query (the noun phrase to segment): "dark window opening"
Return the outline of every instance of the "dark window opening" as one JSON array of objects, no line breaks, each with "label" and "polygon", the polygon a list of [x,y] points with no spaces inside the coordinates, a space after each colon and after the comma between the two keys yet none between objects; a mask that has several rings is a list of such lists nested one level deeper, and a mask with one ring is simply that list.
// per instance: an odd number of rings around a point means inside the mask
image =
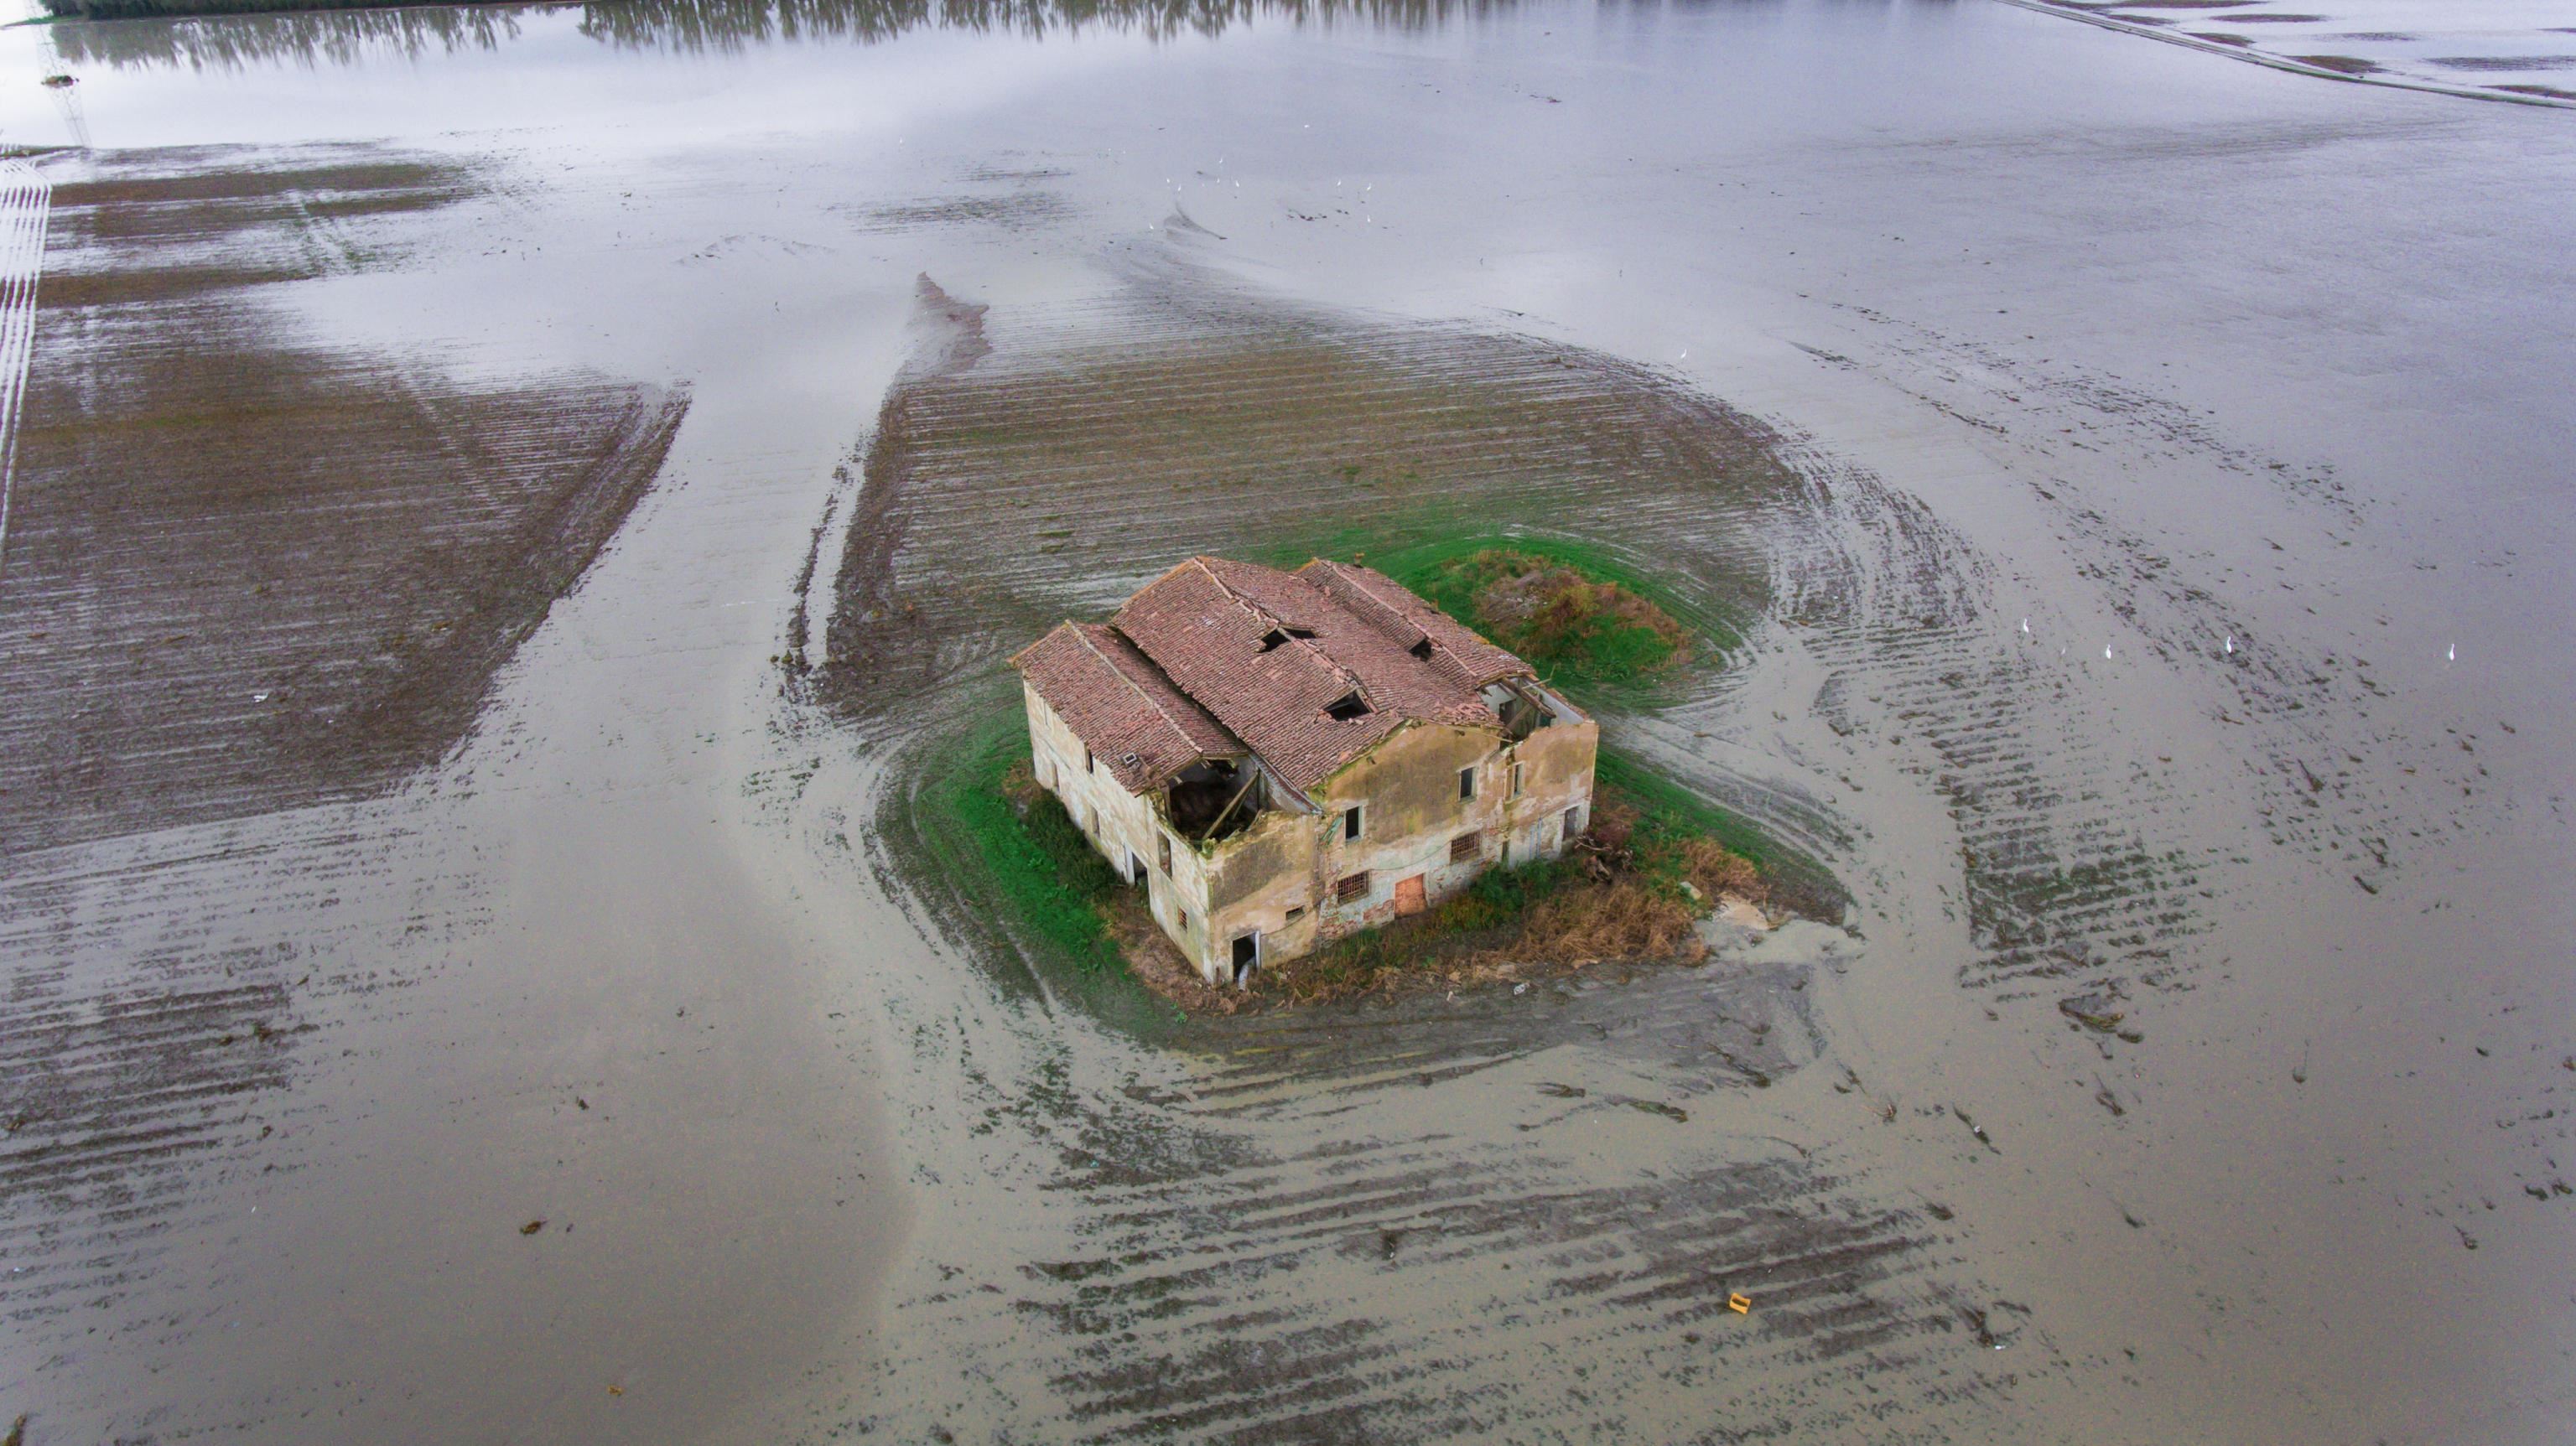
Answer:
[{"label": "dark window opening", "polygon": [[1574,838],[1580,831],[1581,810],[1579,806],[1566,809],[1564,816],[1564,836],[1569,839]]},{"label": "dark window opening", "polygon": [[1433,656],[1433,645],[1430,639],[1426,636],[1415,644],[1408,650],[1413,657],[1427,661]]},{"label": "dark window opening", "polygon": [[1476,798],[1476,769],[1471,766],[1460,770],[1459,777],[1459,797],[1462,801]]},{"label": "dark window opening", "polygon": [[1158,836],[1158,852],[1160,868],[1165,875],[1171,875],[1173,868],[1173,854],[1171,840],[1168,835]]},{"label": "dark window opening", "polygon": [[1293,923],[1302,918],[1306,911],[1305,905],[1288,907],[1283,918],[1288,923]]},{"label": "dark window opening", "polygon": [[1092,750],[1086,745],[1084,755],[1086,774],[1095,771],[1095,758]]},{"label": "dark window opening", "polygon": [[1369,872],[1363,871],[1342,878],[1336,883],[1336,902],[1347,903],[1363,897],[1369,892],[1370,878]]},{"label": "dark window opening", "polygon": [[1127,881],[1130,885],[1144,882],[1147,876],[1146,868],[1143,859],[1130,850],[1128,854],[1129,871]]},{"label": "dark window opening", "polygon": [[1481,836],[1477,833],[1469,833],[1454,837],[1450,845],[1449,856],[1451,863],[1467,862],[1478,858],[1481,853]]},{"label": "dark window opening", "polygon": [[1359,693],[1354,691],[1333,702],[1325,711],[1327,716],[1337,721],[1351,721],[1367,715],[1371,710],[1369,705]]},{"label": "dark window opening", "polygon": [[1343,831],[1342,835],[1345,840],[1355,840],[1361,837],[1363,825],[1363,809],[1359,806],[1354,806],[1345,810],[1343,814]]}]

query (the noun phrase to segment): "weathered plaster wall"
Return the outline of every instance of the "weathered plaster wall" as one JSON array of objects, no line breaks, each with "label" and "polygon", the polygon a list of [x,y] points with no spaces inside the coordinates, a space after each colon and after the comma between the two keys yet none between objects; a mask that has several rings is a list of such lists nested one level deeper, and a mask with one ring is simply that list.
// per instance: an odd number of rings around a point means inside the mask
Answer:
[{"label": "weathered plaster wall", "polygon": [[[1425,725],[1404,729],[1327,781],[1323,847],[1319,851],[1315,883],[1324,940],[1395,918],[1397,889],[1404,879],[1421,876],[1426,903],[1435,903],[1465,887],[1482,869],[1506,861],[1525,862],[1562,851],[1565,809],[1579,809],[1577,829],[1588,819],[1598,727],[1588,721],[1546,727],[1514,747],[1489,731]],[[1369,875],[1366,892],[1346,903],[1337,898],[1338,881],[1364,871]],[[1342,812],[1355,804],[1363,809],[1361,838],[1342,837]],[[1478,836],[1474,858],[1451,863],[1451,842],[1466,833]],[[1459,798],[1459,771],[1476,769],[1475,798]],[[1520,792],[1513,793],[1511,770],[1519,764]]]},{"label": "weathered plaster wall", "polygon": [[1127,792],[1104,766],[1085,767],[1086,746],[1042,697],[1024,686],[1035,774],[1040,784],[1054,792],[1089,838],[1120,873],[1148,887],[1152,914],[1188,958],[1210,979],[1220,977],[1212,972],[1205,861],[1185,843],[1173,839],[1169,874],[1162,869],[1162,840],[1170,837],[1160,814],[1148,800]]},{"label": "weathered plaster wall", "polygon": [[1314,815],[1275,808],[1259,816],[1250,829],[1216,846],[1209,868],[1210,925],[1203,973],[1217,982],[1231,982],[1233,939],[1248,932],[1260,934],[1259,962],[1276,963],[1307,953],[1318,940],[1314,859],[1323,825]]},{"label": "weathered plaster wall", "polygon": [[[1496,861],[1518,863],[1559,854],[1566,840],[1589,825],[1599,727],[1588,720],[1543,728],[1519,744],[1506,759],[1522,765],[1521,793],[1503,800],[1499,832],[1512,843],[1507,860],[1498,857]],[[1567,810],[1575,811],[1569,829]]]},{"label": "weathered plaster wall", "polygon": [[[1231,982],[1233,940],[1256,932],[1264,965],[1291,960],[1336,937],[1393,920],[1400,881],[1420,876],[1426,905],[1458,892],[1487,867],[1554,856],[1589,820],[1598,726],[1588,720],[1553,725],[1510,747],[1488,730],[1418,725],[1400,730],[1324,784],[1321,816],[1273,807],[1249,828],[1203,853],[1169,831],[1150,801],[1124,791],[1104,766],[1086,770],[1084,744],[1041,697],[1024,689],[1037,780],[1052,790],[1122,876],[1139,860],[1156,920],[1210,982]],[[1347,903],[1336,898],[1337,881],[1365,871],[1367,891]],[[1452,863],[1452,841],[1469,833],[1478,838],[1474,857]],[[1343,809],[1362,808],[1361,838],[1343,839]],[[1476,770],[1475,798],[1459,798],[1459,772]],[[1171,840],[1169,873],[1162,868],[1162,841]]]}]

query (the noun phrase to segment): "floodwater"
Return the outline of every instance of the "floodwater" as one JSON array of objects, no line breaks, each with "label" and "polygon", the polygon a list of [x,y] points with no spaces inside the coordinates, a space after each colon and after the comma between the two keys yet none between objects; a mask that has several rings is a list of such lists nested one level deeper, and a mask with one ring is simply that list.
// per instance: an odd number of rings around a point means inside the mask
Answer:
[{"label": "floodwater", "polygon": [[[2563,110],[2294,75],[1990,0],[1682,5],[428,9],[5,31],[0,140],[51,148],[15,164],[11,256],[51,187],[33,318],[17,432],[0,581],[0,1420],[52,1441],[1595,1440],[2563,1441],[2576,1417],[2576,1014],[2569,461],[2576,452],[2576,120]],[[1568,533],[1619,549],[1742,626],[1728,669],[1609,719],[1611,735],[1796,842],[1840,880],[1847,916],[1731,944],[1709,965],[1191,1026],[1023,954],[929,864],[920,787],[1010,683],[1001,656],[1192,551],[1392,542],[1459,525]],[[2481,56],[2564,54],[2545,13],[2504,12]],[[2371,34],[2441,33],[2449,10],[2373,2]]]}]

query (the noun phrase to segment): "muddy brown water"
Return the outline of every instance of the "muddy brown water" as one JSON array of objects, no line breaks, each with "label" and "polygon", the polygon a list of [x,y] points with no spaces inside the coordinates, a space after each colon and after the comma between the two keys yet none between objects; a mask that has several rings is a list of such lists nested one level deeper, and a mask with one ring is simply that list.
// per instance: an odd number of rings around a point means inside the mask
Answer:
[{"label": "muddy brown water", "polygon": [[[2562,282],[2576,146],[2564,113],[2288,76],[2000,4],[1843,6],[976,12],[605,5],[96,26],[15,32],[0,136],[52,143],[53,221],[0,582],[0,1415],[54,1440],[2555,1440],[2576,1408],[2576,1000],[2569,977],[2567,481],[2576,302]],[[1613,736],[1814,854],[1851,894],[1848,922],[1732,942],[1709,964],[1182,1027],[1133,994],[1026,957],[923,859],[918,787],[1011,683],[996,661],[1054,617],[1096,612],[1187,551],[1391,543],[1455,525],[1575,535],[1650,567],[1744,633],[1729,670],[1611,712]]]}]

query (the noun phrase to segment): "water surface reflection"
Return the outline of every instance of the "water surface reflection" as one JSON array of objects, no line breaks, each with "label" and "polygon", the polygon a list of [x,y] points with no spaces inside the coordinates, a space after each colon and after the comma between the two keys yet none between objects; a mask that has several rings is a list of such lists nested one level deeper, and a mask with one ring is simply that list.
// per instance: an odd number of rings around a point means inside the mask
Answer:
[{"label": "water surface reflection", "polygon": [[[1461,14],[1483,13],[1509,0],[937,0],[608,0],[580,6],[579,34],[617,47],[675,53],[736,52],[755,45],[816,40],[877,44],[931,28],[1037,38],[1105,30],[1160,41],[1187,36],[1213,37],[1261,18],[1298,24],[1350,22],[1409,32],[1426,30]],[[163,67],[230,70],[256,64],[347,65],[378,59],[496,50],[521,38],[523,17],[575,7],[552,5],[323,11],[156,22],[113,21],[60,24],[53,32],[64,60],[123,69]]]}]

